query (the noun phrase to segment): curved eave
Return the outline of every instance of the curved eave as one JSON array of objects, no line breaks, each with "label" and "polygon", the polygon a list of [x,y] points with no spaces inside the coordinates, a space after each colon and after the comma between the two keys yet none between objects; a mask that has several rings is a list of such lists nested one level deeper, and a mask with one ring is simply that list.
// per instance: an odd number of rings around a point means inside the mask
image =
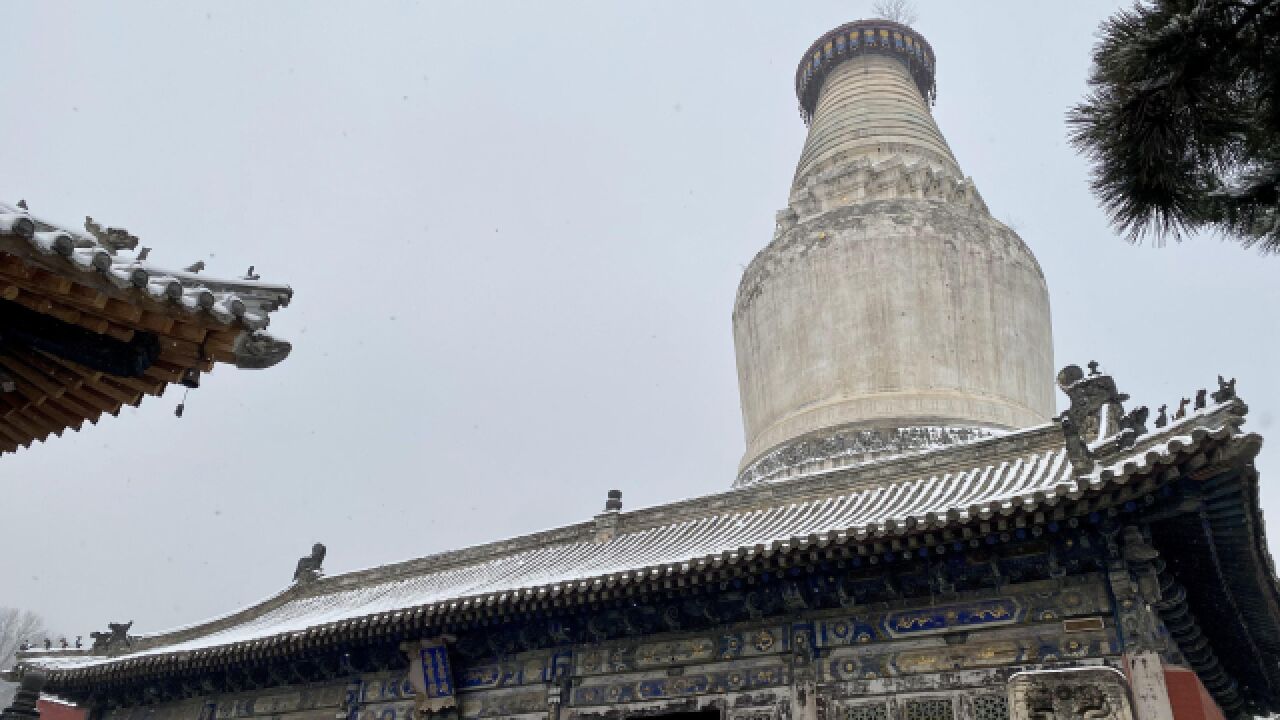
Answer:
[{"label": "curved eave", "polygon": [[[148,321],[155,322],[154,315],[161,315],[174,321],[211,329],[233,328],[255,332],[267,328],[270,313],[289,304],[294,291],[288,286],[248,280],[230,280],[162,269],[137,259],[133,254],[111,253],[91,237],[36,218],[25,211],[0,203],[0,251],[18,258],[34,272],[51,274],[55,280],[39,276],[30,283],[12,263],[0,269],[0,277],[19,289],[43,295],[48,301],[75,309],[100,309],[105,317],[112,315],[99,295],[137,307]],[[122,312],[121,323],[126,324],[129,313]]]},{"label": "curved eave", "polygon": [[1266,541],[1259,495],[1258,473],[1252,462],[1262,442],[1256,434],[1237,437],[1218,452],[1236,456],[1228,472],[1216,471],[1212,458],[1205,457],[1206,467],[1200,469],[1199,504],[1196,510],[1153,524],[1153,541],[1167,563],[1167,572],[1186,590],[1186,606],[1196,621],[1200,632],[1215,652],[1205,663],[1193,649],[1187,659],[1223,708],[1246,707],[1250,714],[1280,713],[1280,589]]},{"label": "curved eave", "polygon": [[1049,492],[1037,491],[943,512],[922,512],[867,525],[792,537],[702,556],[562,582],[466,596],[348,618],[235,643],[172,652],[159,648],[129,656],[95,659],[74,668],[54,662],[39,663],[50,672],[50,687],[72,693],[96,682],[132,682],[161,674],[190,672],[315,653],[353,643],[387,640],[407,633],[509,620],[531,613],[568,609],[592,603],[685,587],[706,587],[740,574],[810,564],[826,559],[876,553],[875,548],[899,541],[927,551],[933,544],[946,542],[940,530],[972,527],[984,532],[999,532],[1110,512],[1117,506],[1137,503],[1175,474],[1166,471],[1183,466],[1235,437],[1239,418],[1232,414],[1236,401],[1145,439],[1136,450],[1119,453],[1089,474],[1072,477]]},{"label": "curved eave", "polygon": [[108,251],[93,238],[33,217],[23,209],[0,203],[0,299],[62,324],[115,342],[130,343],[137,337],[155,338],[159,355],[139,375],[121,376],[94,370],[33,347],[8,347],[0,358],[4,371],[17,385],[16,391],[0,394],[0,452],[9,452],[97,421],[103,414],[116,415],[123,405],[137,406],[145,395],[160,395],[172,383],[191,383],[219,363],[243,367],[270,367],[287,357],[291,346],[265,333],[271,313],[291,302],[291,287],[250,281],[221,280],[184,272],[169,272],[119,252]]}]

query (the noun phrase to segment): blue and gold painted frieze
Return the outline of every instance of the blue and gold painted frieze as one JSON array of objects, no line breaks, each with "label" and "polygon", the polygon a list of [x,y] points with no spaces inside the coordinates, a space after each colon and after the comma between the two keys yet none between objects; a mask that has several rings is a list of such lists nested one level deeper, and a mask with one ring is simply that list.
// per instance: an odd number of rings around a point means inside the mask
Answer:
[{"label": "blue and gold painted frieze", "polygon": [[210,720],[228,720],[260,716],[270,716],[304,711],[316,708],[333,707],[341,703],[344,692],[342,686],[331,685],[327,686],[308,686],[262,691],[252,694],[224,696],[215,703],[211,702],[202,709],[201,714],[210,716]]},{"label": "blue and gold painted frieze", "polygon": [[[535,684],[520,686],[484,688],[482,692],[460,693],[458,708],[460,715],[465,718],[502,717],[532,713],[545,712],[547,704],[547,692],[545,684],[535,680]],[[358,695],[361,700],[354,713],[348,716],[355,720],[418,720],[411,687],[401,678],[366,678]]]},{"label": "blue and gold painted frieze", "polygon": [[817,647],[835,647],[868,643],[1025,623],[1050,622],[1066,618],[1109,613],[1111,604],[1102,586],[1081,585],[1075,587],[1023,593],[884,612],[827,617],[813,622],[814,641]]},{"label": "blue and gold painted frieze", "polygon": [[393,703],[385,703],[362,707],[355,715],[356,720],[414,720],[415,714],[415,704],[412,700]]},{"label": "blue and gold painted frieze", "polygon": [[[1101,584],[1085,578],[1067,583],[1045,582],[1009,587],[1005,594],[968,596],[941,603],[873,610],[856,607],[792,615],[792,620],[725,626],[715,630],[684,634],[668,633],[499,656],[491,661],[455,662],[454,673],[462,716],[480,718],[546,712],[549,693],[570,677],[577,678],[566,699],[573,705],[609,705],[768,689],[790,683],[793,658],[810,658],[821,682],[845,682],[1106,656],[1117,651],[1112,630],[1066,635],[1060,621],[1071,617],[1110,615],[1110,598]],[[365,676],[356,694],[359,710],[350,720],[411,720],[412,690],[403,675]],[[214,720],[236,720],[234,714]]]},{"label": "blue and gold painted frieze", "polygon": [[500,662],[486,663],[468,665],[456,672],[456,682],[460,692],[473,690],[551,682],[567,675],[571,670],[572,654],[567,648],[552,652],[536,653],[513,656]]},{"label": "blue and gold painted frieze", "polygon": [[[650,668],[693,664],[716,660],[729,660],[769,655],[790,651],[797,630],[788,625],[773,624],[759,627],[653,642],[612,642],[581,649],[576,653],[575,674],[585,676],[632,671]],[[800,627],[809,642],[812,638],[812,623],[800,623]]]},{"label": "blue and gold painted frieze", "polygon": [[356,699],[354,706],[348,705],[347,720],[412,720],[415,708],[413,687],[406,673],[402,672],[372,676],[365,676],[348,694]]},{"label": "blue and gold painted frieze", "polygon": [[407,676],[403,672],[392,676],[365,678],[361,683],[359,693],[360,703],[367,703],[390,702],[405,699],[412,699],[414,695],[412,686]]},{"label": "blue and gold painted frieze", "polygon": [[275,717],[286,714],[298,720],[310,720],[316,717],[331,720],[343,705],[344,685],[339,684],[311,684],[205,697],[158,705],[141,705],[125,708],[117,708],[102,714],[103,720],[231,720],[236,718]]},{"label": "blue and gold painted frieze", "polygon": [[548,707],[547,692],[544,688],[522,687],[475,694],[461,698],[460,713],[463,718],[482,718],[511,717],[536,713],[545,714]]},{"label": "blue and gold painted frieze", "polygon": [[582,686],[574,689],[572,699],[573,705],[597,705],[627,703],[751,690],[784,685],[790,683],[790,671],[782,664],[765,666],[731,667],[720,670],[690,672],[673,676],[630,679]]},{"label": "blue and gold painted frieze", "polygon": [[889,637],[900,637],[1015,623],[1021,619],[1023,612],[1018,602],[1012,598],[997,598],[990,600],[893,612],[884,617],[881,626]]},{"label": "blue and gold painted frieze", "polygon": [[824,663],[825,680],[844,682],[929,673],[1055,662],[1112,656],[1120,651],[1113,629],[1078,634],[1054,633],[1029,633],[1020,628],[1011,628],[1004,632],[971,637],[966,642],[955,644],[933,641],[924,646],[916,643],[879,645],[841,649],[832,653]]},{"label": "blue and gold painted frieze", "polygon": [[797,70],[796,89],[806,121],[811,117],[816,101],[816,91],[822,77],[834,67],[847,58],[870,52],[888,55],[900,59],[912,73],[923,96],[932,99],[934,91],[934,55],[927,42],[910,28],[885,21],[870,20],[847,24],[826,33],[804,55]]}]

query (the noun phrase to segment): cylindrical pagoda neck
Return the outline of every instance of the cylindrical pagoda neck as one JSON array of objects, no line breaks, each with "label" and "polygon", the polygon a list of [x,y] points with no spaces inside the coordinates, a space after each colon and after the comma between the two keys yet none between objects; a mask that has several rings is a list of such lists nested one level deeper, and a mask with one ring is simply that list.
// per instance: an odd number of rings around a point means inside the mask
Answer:
[{"label": "cylindrical pagoda neck", "polygon": [[922,160],[940,170],[948,171],[960,179],[964,177],[906,65],[894,58],[873,53],[849,58],[830,71],[823,83],[793,183],[793,192],[803,188],[814,178],[868,161],[875,164],[896,156],[914,162]]}]

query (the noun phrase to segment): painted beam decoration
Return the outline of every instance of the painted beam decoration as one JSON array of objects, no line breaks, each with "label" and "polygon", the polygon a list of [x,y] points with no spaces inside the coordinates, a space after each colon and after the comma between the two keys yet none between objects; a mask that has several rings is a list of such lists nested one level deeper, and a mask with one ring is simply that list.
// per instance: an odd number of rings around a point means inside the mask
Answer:
[{"label": "painted beam decoration", "polygon": [[796,72],[795,85],[802,117],[807,125],[815,110],[823,78],[835,67],[848,58],[863,54],[881,54],[896,58],[907,66],[924,100],[931,102],[936,98],[935,58],[932,48],[922,36],[909,27],[892,21],[880,19],[876,20],[862,20],[844,24],[826,33],[811,45],[802,58]]},{"label": "painted beam decoration", "polygon": [[405,649],[410,659],[409,680],[413,688],[417,708],[420,713],[435,713],[443,710],[457,707],[456,691],[449,659],[446,638],[421,639],[418,643],[405,643]]},{"label": "painted beam decoration", "polygon": [[1019,609],[1016,601],[1011,598],[1000,598],[974,603],[955,605],[892,613],[885,617],[885,628],[890,636],[918,635],[958,628],[1016,623]]}]

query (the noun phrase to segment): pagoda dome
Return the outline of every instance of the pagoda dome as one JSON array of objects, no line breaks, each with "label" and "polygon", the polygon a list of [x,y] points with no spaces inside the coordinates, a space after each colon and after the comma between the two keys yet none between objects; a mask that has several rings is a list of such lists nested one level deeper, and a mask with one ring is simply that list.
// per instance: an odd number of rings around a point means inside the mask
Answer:
[{"label": "pagoda dome", "polygon": [[909,27],[883,19],[846,24],[823,35],[803,56],[795,78],[802,116],[809,126],[786,207],[778,213],[773,241],[757,254],[743,275],[734,305],[733,323],[746,446],[736,486],[779,480],[811,470],[856,464],[893,454],[987,436],[1047,422],[1054,410],[1051,325],[1047,285],[1035,257],[1015,232],[992,217],[972,181],[965,176],[930,112],[934,91],[935,54],[925,39]]}]

